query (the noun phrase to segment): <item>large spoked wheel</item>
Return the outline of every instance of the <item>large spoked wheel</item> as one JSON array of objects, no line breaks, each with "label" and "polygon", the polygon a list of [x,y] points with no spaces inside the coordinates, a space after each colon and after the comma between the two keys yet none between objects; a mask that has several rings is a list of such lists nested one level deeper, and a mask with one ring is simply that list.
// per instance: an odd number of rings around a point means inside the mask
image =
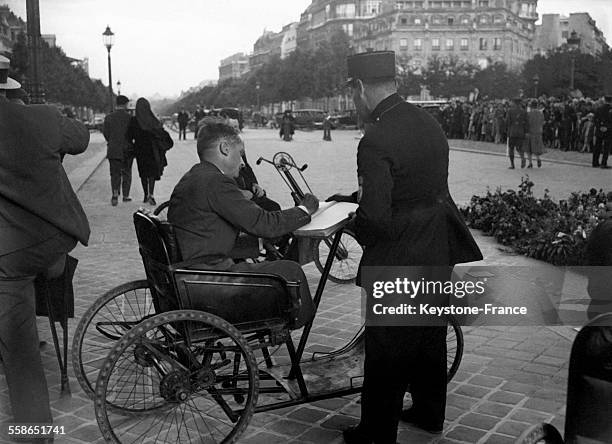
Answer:
[{"label": "large spoked wheel", "polygon": [[532,427],[524,432],[516,441],[517,444],[564,444],[564,441],[559,431],[553,426],[550,424],[544,423]]},{"label": "large spoked wheel", "polygon": [[447,330],[447,382],[450,382],[456,373],[460,365],[464,348],[464,340],[462,331],[460,326],[455,318],[449,315]]},{"label": "large spoked wheel", "polygon": [[[354,234],[349,231],[344,231],[341,236],[340,243],[329,273],[329,280],[336,283],[352,283],[355,281],[360,260],[363,253],[363,248],[356,239]],[[316,267],[322,273],[332,245],[332,239],[323,239],[315,242],[313,254]]]},{"label": "large spoked wheel", "polygon": [[146,280],[139,280],[124,284],[107,292],[97,299],[80,320],[75,332],[72,347],[72,357],[74,372],[80,385],[88,396],[93,400],[95,384],[101,365],[116,342],[131,328],[139,323],[144,319],[155,314],[155,310],[152,297]]},{"label": "large spoked wheel", "polygon": [[259,383],[257,365],[252,351],[243,335],[229,323],[209,313],[191,310],[179,310],[160,314],[146,320],[132,329],[114,346],[100,371],[96,386],[95,408],[97,421],[105,439],[113,443],[234,443],[245,430],[252,416],[257,399]]}]

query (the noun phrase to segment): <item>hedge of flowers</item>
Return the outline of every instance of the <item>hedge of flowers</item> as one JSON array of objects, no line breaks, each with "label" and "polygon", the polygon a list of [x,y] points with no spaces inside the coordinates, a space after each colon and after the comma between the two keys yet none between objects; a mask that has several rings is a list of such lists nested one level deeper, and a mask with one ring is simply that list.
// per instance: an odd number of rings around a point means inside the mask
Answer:
[{"label": "hedge of flowers", "polygon": [[542,198],[536,198],[532,191],[534,183],[527,177],[522,179],[517,191],[513,190],[502,191],[500,187],[494,192],[488,189],[485,197],[473,196],[469,205],[462,211],[470,227],[481,230],[487,235],[494,236],[500,244],[511,247],[521,254],[557,265],[583,265],[586,240],[590,233],[603,217],[607,201],[612,198],[612,192],[607,197],[603,190],[592,189],[587,193],[574,193],[566,200],[556,202],[551,199],[547,190]]}]

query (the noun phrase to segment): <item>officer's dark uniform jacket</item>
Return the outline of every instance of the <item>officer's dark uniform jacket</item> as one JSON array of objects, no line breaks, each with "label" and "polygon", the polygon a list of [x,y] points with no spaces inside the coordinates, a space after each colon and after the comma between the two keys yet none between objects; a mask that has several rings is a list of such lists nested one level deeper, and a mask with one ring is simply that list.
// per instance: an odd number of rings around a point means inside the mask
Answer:
[{"label": "officer's dark uniform jacket", "polygon": [[372,118],[375,122],[360,142],[357,157],[360,192],[359,206],[356,213],[355,226],[358,239],[365,246],[361,266],[382,266],[433,265],[444,266],[481,260],[482,255],[449,193],[447,180],[449,150],[447,141],[437,122],[426,112],[406,102],[396,93],[381,102],[373,112]]}]

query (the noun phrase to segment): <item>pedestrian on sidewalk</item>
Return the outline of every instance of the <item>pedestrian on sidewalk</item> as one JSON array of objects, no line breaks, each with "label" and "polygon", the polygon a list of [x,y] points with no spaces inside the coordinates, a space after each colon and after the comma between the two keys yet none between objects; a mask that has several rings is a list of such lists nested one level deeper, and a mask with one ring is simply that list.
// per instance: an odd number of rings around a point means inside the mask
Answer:
[{"label": "pedestrian on sidewalk", "polygon": [[116,99],[116,110],[105,117],[103,129],[103,134],[107,143],[107,157],[109,161],[112,194],[111,203],[115,207],[118,203],[118,199],[121,190],[123,195],[122,202],[127,202],[131,201],[130,193],[134,155],[133,145],[128,139],[127,133],[131,118],[127,110],[129,99],[123,95],[119,95]]},{"label": "pedestrian on sidewalk", "polygon": [[331,141],[331,128],[332,130],[331,116],[328,114],[325,118],[323,122],[323,140],[326,141]]},{"label": "pedestrian on sidewalk", "polygon": [[[62,275],[67,255],[79,242],[87,246],[90,233],[87,218],[62,166],[61,159],[64,154],[80,154],[88,147],[90,133],[82,123],[61,115],[55,106],[14,104],[6,98],[6,91],[19,88],[19,83],[8,77],[9,59],[0,56],[0,355],[3,361],[13,417],[10,421],[14,423],[52,425],[53,421],[46,380],[39,349],[39,339],[36,322],[34,281],[37,275],[53,278]],[[52,438],[36,437],[27,442],[39,443],[52,442]]]},{"label": "pedestrian on sidewalk", "polygon": [[525,148],[528,158],[528,168],[533,168],[532,157],[535,155],[539,169],[542,165],[540,156],[545,153],[545,148],[543,142],[542,135],[545,118],[543,112],[538,107],[538,100],[533,100],[530,105],[527,115],[528,119],[528,133],[526,136],[526,141]]},{"label": "pedestrian on sidewalk", "polygon": [[521,168],[525,168],[526,164],[526,161],[524,156],[523,147],[528,129],[528,125],[527,112],[522,108],[521,99],[519,98],[515,98],[508,112],[506,124],[508,135],[508,156],[510,161],[510,165],[509,169],[515,169],[514,156],[515,158],[515,151],[519,152],[521,159]]},{"label": "pedestrian on sidewalk", "polygon": [[177,121],[178,119],[179,131],[179,141],[180,141],[182,137],[182,140],[186,140],[186,131],[187,127],[190,117],[188,112],[183,108],[178,114]]},{"label": "pedestrian on sidewalk", "polygon": [[154,197],[155,182],[160,180],[167,162],[165,152],[173,146],[173,142],[170,136],[163,128],[162,124],[153,113],[148,100],[142,97],[137,100],[135,110],[135,116],[131,119],[128,131],[128,140],[134,144],[136,160],[143,189],[144,198],[142,203],[148,203],[151,205],[156,205],[156,201]]},{"label": "pedestrian on sidewalk", "polygon": [[595,113],[595,119],[597,131],[597,140],[593,152],[592,167],[599,167],[604,169],[608,168],[607,162],[612,146],[612,96],[605,96],[605,103],[598,108]]},{"label": "pedestrian on sidewalk", "polygon": [[204,111],[200,105],[197,105],[194,114],[195,125],[194,134],[194,139],[196,139],[196,141],[198,137],[199,123],[201,119],[202,119],[206,116],[206,112]]}]

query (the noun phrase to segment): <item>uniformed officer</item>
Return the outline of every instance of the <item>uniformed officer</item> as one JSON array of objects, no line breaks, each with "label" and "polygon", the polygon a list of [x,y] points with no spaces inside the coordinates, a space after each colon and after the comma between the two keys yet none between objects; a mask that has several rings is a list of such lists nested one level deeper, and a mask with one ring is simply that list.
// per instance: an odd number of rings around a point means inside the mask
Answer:
[{"label": "uniformed officer", "polygon": [[[605,96],[605,103],[595,111],[595,123],[597,134],[597,140],[593,152],[592,166],[607,169],[608,167],[607,162],[612,146],[612,96]],[[601,163],[600,160],[600,154],[601,156]]]},{"label": "uniformed officer", "polygon": [[[482,260],[481,253],[465,224],[449,193],[447,181],[449,156],[448,143],[438,123],[426,112],[404,101],[397,93],[395,78],[395,53],[390,51],[359,53],[348,58],[348,72],[358,113],[368,128],[358,147],[357,167],[360,190],[352,195],[359,203],[354,222],[357,238],[364,247],[357,284],[361,285],[364,267],[408,266],[421,271],[407,278],[415,280],[432,277],[449,280],[454,264]],[[441,432],[444,424],[446,396],[446,327],[371,326],[365,325],[365,373],[361,407],[361,423],[355,428],[344,431],[346,443],[395,443],[399,417],[430,432]],[[413,402],[411,409],[402,413],[403,397],[409,383]],[[347,196],[332,196],[329,200],[352,200]]]}]

